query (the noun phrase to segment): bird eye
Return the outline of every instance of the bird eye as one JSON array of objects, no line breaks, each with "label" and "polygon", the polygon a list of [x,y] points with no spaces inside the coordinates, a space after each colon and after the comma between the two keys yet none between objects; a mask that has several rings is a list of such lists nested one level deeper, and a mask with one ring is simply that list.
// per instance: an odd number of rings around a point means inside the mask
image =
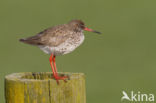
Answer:
[{"label": "bird eye", "polygon": [[80,24],[80,26],[82,29],[86,27],[82,24]]}]

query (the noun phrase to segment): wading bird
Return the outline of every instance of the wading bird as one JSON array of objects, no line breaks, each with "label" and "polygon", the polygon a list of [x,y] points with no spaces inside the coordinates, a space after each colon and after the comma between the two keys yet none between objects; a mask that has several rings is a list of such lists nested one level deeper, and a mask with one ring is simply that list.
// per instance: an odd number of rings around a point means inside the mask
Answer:
[{"label": "wading bird", "polygon": [[53,74],[53,76],[56,80],[58,84],[59,82],[59,80],[64,80],[68,77],[66,76],[60,76],[58,75],[56,66],[55,57],[59,55],[63,55],[71,52],[77,48],[77,47],[81,45],[84,40],[84,36],[83,31],[88,31],[100,34],[100,32],[87,28],[84,23],[80,20],[73,20],[65,24],[64,24],[48,28],[34,36],[22,39],[19,40],[22,42],[36,46],[37,46],[43,51],[48,54],[50,54],[50,58],[49,59],[51,67]]}]

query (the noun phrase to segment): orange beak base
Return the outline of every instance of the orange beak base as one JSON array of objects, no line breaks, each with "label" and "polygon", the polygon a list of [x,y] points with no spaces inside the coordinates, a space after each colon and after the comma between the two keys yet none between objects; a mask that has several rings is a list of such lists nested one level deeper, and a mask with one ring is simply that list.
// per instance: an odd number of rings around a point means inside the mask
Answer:
[{"label": "orange beak base", "polygon": [[102,34],[100,32],[90,29],[86,27],[85,26],[84,30],[87,31],[93,32],[98,34]]}]

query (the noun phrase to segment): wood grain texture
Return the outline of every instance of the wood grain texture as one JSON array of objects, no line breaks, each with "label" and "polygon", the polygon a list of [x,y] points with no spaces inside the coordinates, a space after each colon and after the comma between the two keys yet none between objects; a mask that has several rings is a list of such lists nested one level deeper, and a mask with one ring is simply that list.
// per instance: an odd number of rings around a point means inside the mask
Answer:
[{"label": "wood grain texture", "polygon": [[5,79],[5,93],[6,103],[86,103],[85,83],[84,73],[58,73],[61,75],[67,75],[71,78],[65,84],[65,82],[61,80],[59,86],[53,78],[51,73],[45,72],[47,73],[14,73],[6,76]]}]

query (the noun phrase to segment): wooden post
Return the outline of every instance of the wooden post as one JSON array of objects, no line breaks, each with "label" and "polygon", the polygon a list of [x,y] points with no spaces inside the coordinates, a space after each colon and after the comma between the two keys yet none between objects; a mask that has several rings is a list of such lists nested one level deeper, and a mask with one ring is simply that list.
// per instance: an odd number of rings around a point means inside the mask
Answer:
[{"label": "wooden post", "polygon": [[85,85],[85,81],[84,74],[82,73],[59,73],[59,75],[68,75],[70,78],[66,83],[62,80],[58,81],[60,82],[59,85],[57,84],[56,80],[52,79],[52,73],[47,72],[45,73],[14,73],[6,76],[5,79],[5,93],[6,103],[86,103]]}]

